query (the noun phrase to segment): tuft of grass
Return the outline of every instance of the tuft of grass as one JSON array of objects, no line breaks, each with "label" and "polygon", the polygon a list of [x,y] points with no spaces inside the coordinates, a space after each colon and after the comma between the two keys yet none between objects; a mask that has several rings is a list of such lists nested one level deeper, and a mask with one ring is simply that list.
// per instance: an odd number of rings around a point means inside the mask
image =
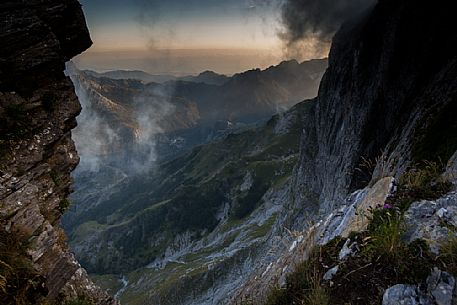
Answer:
[{"label": "tuft of grass", "polygon": [[65,198],[66,199],[61,200],[59,204],[59,210],[62,214],[63,213],[71,206],[71,201],[69,199]]},{"label": "tuft of grass", "polygon": [[276,288],[273,288],[268,297],[265,303],[265,305],[286,305],[290,304],[288,300],[288,293],[289,295],[288,290],[275,287]]},{"label": "tuft of grass", "polygon": [[287,305],[292,304],[315,305],[326,305],[330,304],[330,297],[327,288],[321,284],[323,275],[326,273],[323,264],[322,249],[319,248],[311,254],[309,259],[297,266],[294,272],[288,275],[286,282],[286,286],[284,289],[274,288],[268,297],[265,305]]},{"label": "tuft of grass", "polygon": [[371,221],[366,232],[363,235],[364,244],[361,254],[367,261],[378,264],[387,270],[391,270],[393,277],[396,277],[407,283],[417,284],[426,278],[432,267],[433,259],[428,246],[424,240],[417,240],[409,244],[402,238],[406,230],[406,226],[404,222],[403,213],[397,209],[379,209],[373,212]]},{"label": "tuft of grass", "polygon": [[406,245],[402,240],[402,236],[406,230],[402,215],[397,210],[391,209],[378,209],[373,211],[368,229],[367,236],[365,238],[368,242],[364,250],[364,254],[368,257],[379,261],[380,259],[395,265],[400,265],[405,256],[407,249]]},{"label": "tuft of grass", "polygon": [[441,166],[436,162],[424,161],[422,164],[405,173],[405,174],[400,177],[400,184],[408,187],[414,189],[418,189],[426,187],[439,178],[442,171],[442,164]]},{"label": "tuft of grass", "polygon": [[62,180],[56,171],[52,170],[49,174],[52,180],[57,187],[62,185]]},{"label": "tuft of grass", "polygon": [[449,238],[446,242],[441,245],[440,255],[440,259],[446,270],[454,275],[457,275],[457,236],[453,235],[453,236]]},{"label": "tuft of grass", "polygon": [[[361,156],[358,164],[355,168],[354,173],[354,188],[360,189],[365,187],[366,185],[370,185],[370,182],[373,183],[391,175],[388,171],[388,159],[385,153],[381,153],[381,154],[373,158],[369,158]],[[376,168],[377,167],[382,168],[382,172],[379,172],[375,180],[373,174]]]},{"label": "tuft of grass", "polygon": [[315,305],[329,305],[330,303],[330,297],[328,294],[327,290],[323,287],[317,284],[316,288],[311,291],[311,294],[306,297],[305,300],[304,304]]},{"label": "tuft of grass", "polygon": [[39,300],[43,299],[47,292],[45,287],[44,280],[35,270],[27,254],[28,241],[25,237],[18,233],[12,232],[8,232],[0,225],[0,304],[23,305],[34,304],[39,303]]},{"label": "tuft of grass", "polygon": [[356,241],[359,249],[354,255],[340,264],[339,271],[332,280],[335,284],[328,288],[331,299],[330,304],[339,305],[351,304],[355,305],[380,304],[385,289],[399,283],[416,285],[424,282],[436,264],[436,260],[425,241],[418,240],[408,244],[402,239],[405,227],[401,210],[396,209],[379,209],[373,211],[368,229],[364,232],[352,234],[351,241]]},{"label": "tuft of grass", "polygon": [[406,211],[413,202],[421,200],[436,200],[452,190],[452,183],[442,178],[441,174],[443,173],[445,166],[440,162],[422,161],[411,169],[403,174],[399,179],[397,192],[393,197],[388,199],[388,203],[393,205],[402,211]]}]

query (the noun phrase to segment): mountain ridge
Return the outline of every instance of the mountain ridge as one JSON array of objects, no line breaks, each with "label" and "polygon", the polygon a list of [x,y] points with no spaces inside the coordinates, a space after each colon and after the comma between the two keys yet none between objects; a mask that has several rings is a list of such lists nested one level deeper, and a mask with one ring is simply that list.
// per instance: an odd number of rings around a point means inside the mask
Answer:
[{"label": "mountain ridge", "polygon": [[[334,38],[327,69],[316,98],[302,102],[254,127],[237,129],[157,166],[161,171],[147,171],[133,178],[113,166],[95,186],[88,174],[84,192],[77,193],[89,206],[72,205],[67,216],[84,214],[83,223],[69,223],[71,245],[93,273],[94,280],[128,305],[163,304],[209,305],[218,304],[280,305],[295,303],[309,304],[360,305],[373,304],[452,305],[457,299],[457,88],[457,38],[454,13],[449,2],[430,3],[424,0],[380,0],[373,9],[344,25]],[[79,161],[70,132],[76,125],[75,117],[81,109],[70,81],[62,73],[65,60],[90,46],[90,41],[78,1],[67,0],[63,3],[33,0],[26,3],[7,2],[0,4],[0,13],[17,16],[8,27],[18,27],[20,32],[1,32],[0,36],[8,41],[6,61],[0,62],[0,233],[1,255],[0,300],[6,304],[17,301],[15,293],[25,288],[24,301],[62,304],[89,301],[101,305],[115,305],[115,301],[93,283],[69,251],[59,224],[62,213],[69,208],[70,174]],[[119,109],[117,120],[133,126],[149,120],[129,121],[127,106],[136,100],[117,101],[101,95],[96,102],[108,110]],[[255,93],[270,95],[261,85],[268,82],[255,69],[222,85],[230,88],[245,78],[253,80]],[[121,96],[145,84],[131,80],[109,81],[114,87],[128,84],[116,95]],[[36,37],[28,37],[29,23],[38,24]],[[187,82],[181,82],[178,89],[187,94],[192,89]],[[16,60],[24,51],[33,56],[27,60]],[[227,120],[234,113],[223,108]],[[156,110],[168,113],[158,102]],[[95,136],[94,129],[88,129],[90,136]]]},{"label": "mountain ridge", "polygon": [[[142,140],[139,136],[146,130],[145,136],[149,138],[144,144],[150,143],[150,147],[143,152],[149,154],[157,150],[156,156],[161,159],[168,158],[194,146],[222,137],[233,131],[256,125],[258,121],[267,121],[273,114],[283,111],[298,102],[317,94],[317,85],[326,65],[325,59],[299,64],[295,62],[284,62],[277,66],[273,66],[264,71],[240,73],[220,85],[182,81],[168,81],[162,84],[156,83],[144,84],[141,80],[127,79],[114,79],[103,77],[95,77],[83,71],[77,71],[73,65],[67,65],[67,73],[71,76],[84,109],[79,119],[79,126],[75,132],[76,143],[83,156],[90,155],[82,161],[92,158],[105,159],[110,155],[120,157],[122,162],[126,162],[130,154],[135,154],[133,148]],[[94,130],[94,136],[89,138],[85,137],[86,128]],[[99,146],[99,153],[91,151]],[[295,89],[302,86],[301,90]]]},{"label": "mountain ridge", "polygon": [[[140,80],[146,83],[156,82],[157,83],[165,83],[171,81],[199,82],[211,85],[222,85],[230,79],[230,78],[254,71],[262,71],[274,73],[274,70],[279,70],[285,67],[290,66],[310,65],[311,70],[313,70],[313,65],[316,74],[322,73],[322,66],[325,66],[327,59],[312,59],[299,63],[296,59],[285,60],[276,65],[272,65],[264,69],[253,69],[237,73],[231,76],[224,75],[210,70],[203,71],[197,75],[181,76],[176,76],[163,74],[155,75],[139,70],[114,70],[101,73],[89,70],[83,70],[81,71],[95,77],[100,78],[105,77],[119,80],[124,79]],[[74,70],[79,70],[74,63],[69,66]]]},{"label": "mountain ridge", "polygon": [[[211,222],[208,229],[215,232],[200,240],[201,235],[192,230],[181,232],[150,268],[140,268],[123,275],[129,280],[120,299],[129,304],[163,303],[168,304],[212,304],[217,303],[288,304],[297,298],[306,304],[308,296],[302,291],[328,292],[331,304],[368,303],[399,304],[407,299],[403,293],[413,288],[416,296],[426,298],[430,304],[440,304],[431,281],[456,283],[450,269],[438,259],[426,263],[435,267],[423,271],[420,277],[413,274],[417,269],[408,261],[399,261],[410,269],[398,274],[389,260],[376,261],[365,252],[377,246],[366,234],[373,234],[390,223],[380,220],[370,225],[370,218],[384,212],[407,217],[408,241],[398,242],[403,246],[416,258],[455,235],[451,219],[456,216],[455,168],[457,144],[455,132],[455,108],[457,61],[452,26],[453,18],[448,6],[431,6],[425,1],[401,1],[381,0],[371,11],[345,24],[334,39],[327,70],[321,83],[317,97],[301,105],[300,148],[296,165],[278,189],[273,188],[242,201],[234,200],[219,210],[204,210],[221,215],[236,208],[240,201],[247,212],[240,222]],[[327,255],[336,256],[354,241],[359,250],[345,262],[336,258],[324,267],[318,259],[317,287],[303,280],[303,268],[294,273],[294,268],[308,266],[314,249],[326,251],[333,246],[338,250]],[[257,189],[243,166],[239,165],[237,190],[248,188]],[[385,277],[372,282],[351,275],[365,268],[377,276],[386,270]],[[140,210],[147,214],[172,202],[163,200],[153,209]],[[336,284],[332,285],[322,278],[332,271]],[[447,46],[439,51],[440,60],[434,61],[436,44]],[[199,166],[195,172],[189,167],[180,176],[202,173]],[[227,202],[222,198],[209,196],[203,202]],[[260,71],[252,70],[244,76],[255,80]],[[356,286],[350,286],[344,278],[350,274]],[[451,283],[445,292],[454,296],[455,288]],[[415,182],[417,175],[430,177],[421,182]],[[239,193],[228,190],[222,197]],[[419,238],[420,247],[411,241]],[[206,250],[201,244],[215,246]],[[397,276],[388,277],[391,270]],[[287,148],[287,140],[280,145]],[[211,194],[203,190],[200,195]],[[438,135],[441,141],[433,141]],[[354,295],[361,300],[350,299]],[[427,16],[429,23],[422,22]]]}]

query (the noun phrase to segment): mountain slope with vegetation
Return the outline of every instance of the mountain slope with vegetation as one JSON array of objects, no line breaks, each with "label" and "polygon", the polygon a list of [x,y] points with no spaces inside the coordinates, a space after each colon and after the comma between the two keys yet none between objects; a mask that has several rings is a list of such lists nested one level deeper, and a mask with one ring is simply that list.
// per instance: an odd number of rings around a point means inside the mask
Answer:
[{"label": "mountain slope with vegetation", "polygon": [[[70,235],[73,247],[86,267],[97,273],[132,271],[134,269],[162,259],[165,252],[178,237],[187,234],[189,239],[200,239],[212,231],[223,223],[236,223],[242,221],[261,205],[263,196],[273,188],[279,188],[289,179],[298,156],[300,128],[304,111],[311,106],[307,101],[285,113],[274,117],[264,126],[230,135],[225,139],[197,147],[177,158],[159,165],[146,175],[132,178],[103,201],[79,214],[75,213],[66,224]],[[97,233],[93,237],[91,227]],[[163,242],[155,244],[159,240]]]},{"label": "mountain slope with vegetation", "polygon": [[[124,73],[117,74],[111,78],[111,74],[96,74],[90,71],[78,71],[74,64],[67,65],[67,72],[71,77],[83,106],[83,113],[78,119],[79,125],[74,134],[78,150],[83,158],[82,166],[77,170],[76,178],[87,166],[86,161],[91,162],[90,169],[108,166],[113,166],[125,171],[144,163],[146,167],[152,166],[149,161],[156,159],[165,160],[173,157],[197,145],[220,139],[232,132],[255,126],[259,122],[264,123],[274,114],[284,111],[299,102],[316,95],[319,82],[328,62],[324,59],[299,63],[295,61],[282,62],[263,71],[259,70],[248,71],[228,78],[223,82],[204,82],[204,79],[219,78],[208,71],[195,78],[183,78],[162,83],[147,83],[133,78],[119,79]],[[87,137],[87,129],[92,131],[91,137]]]},{"label": "mountain slope with vegetation", "polygon": [[[90,271],[102,286],[109,288],[112,283],[117,283],[122,274],[129,284],[120,296],[122,301],[128,304],[139,304],[144,301],[155,302],[164,298],[171,298],[177,286],[185,285],[190,278],[200,279],[204,288],[212,284],[212,280],[205,280],[208,266],[222,273],[230,273],[232,269],[225,266],[255,250],[257,245],[268,235],[276,219],[277,205],[271,195],[284,188],[291,175],[298,156],[301,127],[312,104],[309,100],[299,104],[287,112],[273,117],[265,124],[256,128],[232,134],[219,141],[197,147],[177,158],[159,165],[146,175],[129,178],[119,187],[112,189],[110,196],[83,210],[70,210],[66,226],[72,248],[83,265]],[[120,289],[116,285],[111,292],[115,293]],[[153,286],[155,293],[148,292]]]},{"label": "mountain slope with vegetation", "polygon": [[[67,224],[74,250],[100,284],[110,289],[125,304],[322,304],[401,304],[452,305],[456,302],[457,170],[456,102],[457,92],[457,37],[454,28],[454,17],[449,3],[431,4],[426,1],[400,0],[380,0],[373,8],[345,24],[334,38],[327,69],[315,99],[300,104],[256,128],[233,133],[158,165],[157,170],[139,178],[128,178],[120,185],[113,183],[109,197],[101,198],[73,214],[74,223]],[[265,71],[254,70],[233,77],[220,88],[239,88],[221,97],[221,105],[251,93],[269,108],[276,97],[287,99],[278,81],[271,86]],[[213,120],[219,115],[241,117],[236,109],[224,108],[216,115],[209,107],[211,100],[199,97],[199,88],[211,85],[179,82],[163,85],[203,107],[200,116]],[[257,105],[255,99],[249,107]]]},{"label": "mountain slope with vegetation", "polygon": [[249,304],[288,304],[293,301],[302,304],[452,304],[456,301],[455,275],[457,198],[456,191],[456,105],[457,81],[456,33],[452,30],[453,19],[448,2],[432,5],[426,1],[396,1],[382,0],[366,14],[346,23],[334,38],[327,71],[322,81],[311,121],[303,129],[301,154],[291,191],[291,205],[296,211],[285,214],[291,231],[295,231],[292,251],[284,251],[273,265],[265,264],[247,282],[234,299],[244,300]]}]

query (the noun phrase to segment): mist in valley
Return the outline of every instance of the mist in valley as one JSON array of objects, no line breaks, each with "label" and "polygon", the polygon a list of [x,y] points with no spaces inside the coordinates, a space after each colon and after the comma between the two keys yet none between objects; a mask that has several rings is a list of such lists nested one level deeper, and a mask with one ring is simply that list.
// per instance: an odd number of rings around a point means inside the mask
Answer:
[{"label": "mist in valley", "polygon": [[[202,266],[212,272],[213,265],[224,264],[237,255],[246,259],[243,249],[254,249],[260,245],[261,228],[271,227],[282,208],[277,202],[284,200],[298,160],[303,123],[310,114],[328,63],[326,59],[333,35],[347,18],[354,17],[370,6],[372,1],[340,1],[335,5],[325,2],[287,0],[283,1],[251,1],[243,6],[246,25],[255,13],[264,25],[270,23],[271,17],[266,12],[275,9],[278,23],[274,27],[275,36],[281,50],[280,55],[249,50],[228,51],[220,50],[165,50],[176,36],[171,25],[165,40],[161,30],[162,6],[155,1],[136,1],[135,22],[140,29],[147,48],[143,51],[93,53],[91,58],[82,56],[67,68],[83,108],[72,136],[82,161],[74,173],[75,191],[72,195],[73,205],[63,218],[63,223],[78,258],[98,283],[105,285],[107,280],[121,285],[109,293],[124,301],[130,301],[132,289],[170,293],[170,287],[161,285],[170,278],[169,267],[178,273],[196,272]],[[203,296],[203,304],[229,294],[246,274],[229,285],[223,285],[215,296]],[[280,253],[285,240],[272,242]],[[235,266],[244,272],[251,272],[251,266]],[[141,280],[131,280],[135,269]],[[150,298],[157,301],[155,292]]]}]

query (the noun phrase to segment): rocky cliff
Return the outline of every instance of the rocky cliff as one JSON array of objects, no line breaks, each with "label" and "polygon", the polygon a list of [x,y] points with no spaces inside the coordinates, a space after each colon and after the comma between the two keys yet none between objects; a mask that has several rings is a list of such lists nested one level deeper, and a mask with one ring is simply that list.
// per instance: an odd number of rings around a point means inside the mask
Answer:
[{"label": "rocky cliff", "polygon": [[[110,280],[116,282],[120,272],[124,273],[123,286],[116,285],[113,292],[127,304],[220,304],[231,302],[249,304],[289,304],[299,301],[305,304],[456,304],[457,240],[457,136],[456,116],[457,81],[457,40],[453,12],[448,1],[380,0],[373,10],[346,24],[335,37],[327,71],[322,81],[318,97],[271,121],[267,128],[231,136],[219,143],[199,148],[185,158],[165,164],[173,175],[168,179],[140,181],[154,186],[167,185],[166,190],[180,197],[154,198],[157,194],[140,193],[133,211],[126,211],[123,196],[98,208],[106,213],[105,207],[117,209],[110,218],[91,219],[84,230],[74,231],[84,237],[80,249],[100,252],[106,261],[89,261],[94,257],[86,254],[89,265],[113,271],[112,255],[133,260],[131,268],[120,269]],[[79,162],[69,134],[80,109],[71,84],[62,74],[64,62],[90,45],[78,2],[30,1],[26,4],[7,1],[0,5],[4,29],[0,37],[7,47],[1,49],[0,74],[0,101],[1,215],[0,288],[4,304],[16,293],[26,299],[61,302],[83,296],[104,305],[114,303],[91,283],[66,248],[58,223],[61,213],[67,208],[71,169]],[[154,227],[157,219],[171,221],[178,234],[162,237],[150,233],[164,231]],[[159,255],[147,253],[166,237],[175,242]],[[286,136],[302,130],[300,150],[286,151],[297,137]],[[269,178],[267,187],[258,191],[255,180]],[[191,188],[178,189],[183,177],[188,178]],[[84,234],[100,239],[88,247]],[[200,229],[194,232],[181,225],[196,219],[191,225]],[[233,219],[229,213],[240,208],[246,212]],[[286,162],[298,164],[295,170],[282,168]],[[235,186],[222,194],[215,193],[231,183]],[[234,142],[238,143],[239,154],[233,154]],[[311,297],[320,298],[320,302],[310,302]],[[131,222],[121,221],[132,215]],[[192,181],[196,177],[206,184]],[[220,162],[220,170],[213,169]]]},{"label": "rocky cliff", "polygon": [[[130,204],[131,199],[116,195],[90,212],[90,221],[74,231],[75,249],[81,253],[86,265],[105,274],[99,279],[126,304],[263,304],[267,298],[270,304],[291,304],[299,300],[308,305],[303,291],[319,291],[303,284],[304,262],[311,259],[315,247],[329,254],[317,263],[317,286],[330,294],[331,304],[379,304],[385,296],[385,304],[398,304],[408,297],[427,300],[425,304],[453,304],[437,301],[440,286],[452,298],[455,280],[451,274],[453,263],[441,257],[456,257],[455,249],[438,258],[439,245],[454,240],[457,224],[455,183],[457,139],[456,134],[457,53],[453,17],[447,3],[429,4],[425,1],[381,0],[374,9],[345,24],[334,39],[327,71],[321,84],[318,97],[303,103],[274,123],[273,133],[250,131],[198,149],[186,159],[178,159],[162,167],[172,169],[166,178],[131,184],[147,192],[134,191],[139,197]],[[382,247],[372,241],[400,237],[388,245],[387,256],[394,254],[395,265],[377,259],[386,255],[377,253]],[[273,162],[281,165],[293,161],[298,167],[284,179],[282,170],[264,171]],[[281,180],[260,192],[253,182],[260,177],[274,182],[275,176]],[[288,157],[297,130],[302,131],[300,152],[293,150],[294,160]],[[199,227],[214,219],[201,235],[185,224],[196,219]],[[196,181],[207,169],[210,175],[202,180],[218,190],[216,194]],[[170,193],[158,199],[156,189],[163,182]],[[230,217],[233,210],[240,207],[248,210],[238,218]],[[290,130],[291,117],[300,117],[300,127]],[[193,188],[184,190],[185,196],[172,197],[181,192],[178,186],[187,183]],[[174,224],[158,229],[150,226],[168,218],[163,224]],[[118,268],[125,259],[136,260],[127,268]],[[271,144],[277,144],[284,155],[277,156],[277,150],[268,149]],[[251,141],[235,146],[236,141],[246,137]],[[225,165],[225,170],[214,170],[218,161]],[[172,239],[172,247],[159,244],[166,239]],[[373,223],[373,211],[383,216]],[[276,302],[269,297],[277,289]],[[121,272],[123,276],[122,286],[117,281]],[[332,285],[324,283],[325,279],[333,279]],[[196,185],[198,191],[187,197]],[[249,161],[255,162],[258,175]],[[204,207],[196,216],[190,214]],[[162,254],[151,253],[158,248]],[[299,109],[300,115],[290,116]],[[245,196],[252,190],[255,196]],[[233,188],[224,188],[232,182]],[[139,187],[143,182],[151,185]]]},{"label": "rocky cliff", "polygon": [[0,4],[0,38],[2,45],[0,52],[0,303],[5,304],[63,304],[77,299],[86,304],[116,304],[113,300],[91,282],[66,245],[65,235],[59,226],[60,217],[69,205],[68,196],[71,186],[70,173],[80,161],[71,138],[71,129],[76,126],[76,117],[81,109],[71,81],[64,74],[65,62],[88,48],[91,42],[79,1],[72,0],[58,1],[52,0],[4,1]]},{"label": "rocky cliff", "polygon": [[[421,131],[438,118],[440,112],[455,113],[456,107],[455,95],[457,83],[452,79],[456,72],[456,37],[452,30],[453,26],[452,16],[447,12],[445,3],[431,5],[424,1],[380,1],[372,13],[346,24],[333,39],[329,68],[321,84],[315,111],[315,120],[304,130],[302,164],[297,181],[308,189],[313,198],[323,211],[328,211],[342,201],[348,193],[364,186],[371,177],[372,171],[362,172],[354,170],[366,160],[374,160],[382,156],[389,159],[387,163],[394,168],[383,168],[395,176],[401,174],[407,164],[423,158],[435,160],[440,156],[444,163],[452,156],[456,138],[452,135],[453,121],[442,119],[442,135],[435,135],[450,145],[441,142],[425,143]],[[428,146],[426,155],[419,152],[424,146]]]},{"label": "rocky cliff", "polygon": [[[311,119],[304,124],[300,158],[285,208],[272,234],[278,236],[289,236],[289,245],[263,261],[235,298],[238,302],[244,298],[257,305],[269,295],[269,304],[286,304],[289,300],[308,302],[313,293],[329,292],[330,304],[379,304],[386,288],[383,304],[455,304],[455,279],[441,269],[452,270],[452,263],[439,261],[447,255],[456,258],[455,248],[446,254],[437,249],[455,242],[456,231],[454,226],[456,197],[455,188],[451,183],[455,176],[455,153],[457,149],[456,123],[457,111],[457,49],[454,18],[450,10],[450,3],[443,1],[431,4],[426,1],[402,1],[380,0],[374,9],[345,24],[334,38],[329,61],[329,67],[322,81]],[[347,242],[345,248],[339,244],[340,258],[355,250],[355,258],[345,262],[337,258],[331,262],[320,256],[315,270],[323,274],[316,276],[318,289],[302,285],[305,271],[313,261],[312,250],[341,237]],[[399,239],[391,243],[393,251],[404,257],[400,267],[393,267],[398,261],[384,264],[380,263],[385,253],[373,258],[368,253],[379,250],[377,242],[390,234],[398,234]],[[426,254],[402,252],[403,247],[410,249],[412,242],[426,243],[430,249],[418,248],[441,254],[430,262],[421,261]],[[400,273],[399,269],[414,273],[420,268],[426,273],[422,276]],[[358,235],[350,232],[360,232],[365,241],[351,244]],[[271,296],[272,286],[281,288],[276,295]],[[397,219],[397,229],[393,229],[391,216]],[[322,283],[336,275],[335,279],[328,285]],[[294,289],[308,291],[308,296],[298,293]],[[298,273],[286,276],[297,267]],[[447,300],[440,299],[441,294],[447,295]],[[328,252],[325,246],[317,251]],[[361,279],[353,274],[362,274]],[[282,225],[289,229],[285,233]],[[417,265],[409,264],[412,259]]]}]

